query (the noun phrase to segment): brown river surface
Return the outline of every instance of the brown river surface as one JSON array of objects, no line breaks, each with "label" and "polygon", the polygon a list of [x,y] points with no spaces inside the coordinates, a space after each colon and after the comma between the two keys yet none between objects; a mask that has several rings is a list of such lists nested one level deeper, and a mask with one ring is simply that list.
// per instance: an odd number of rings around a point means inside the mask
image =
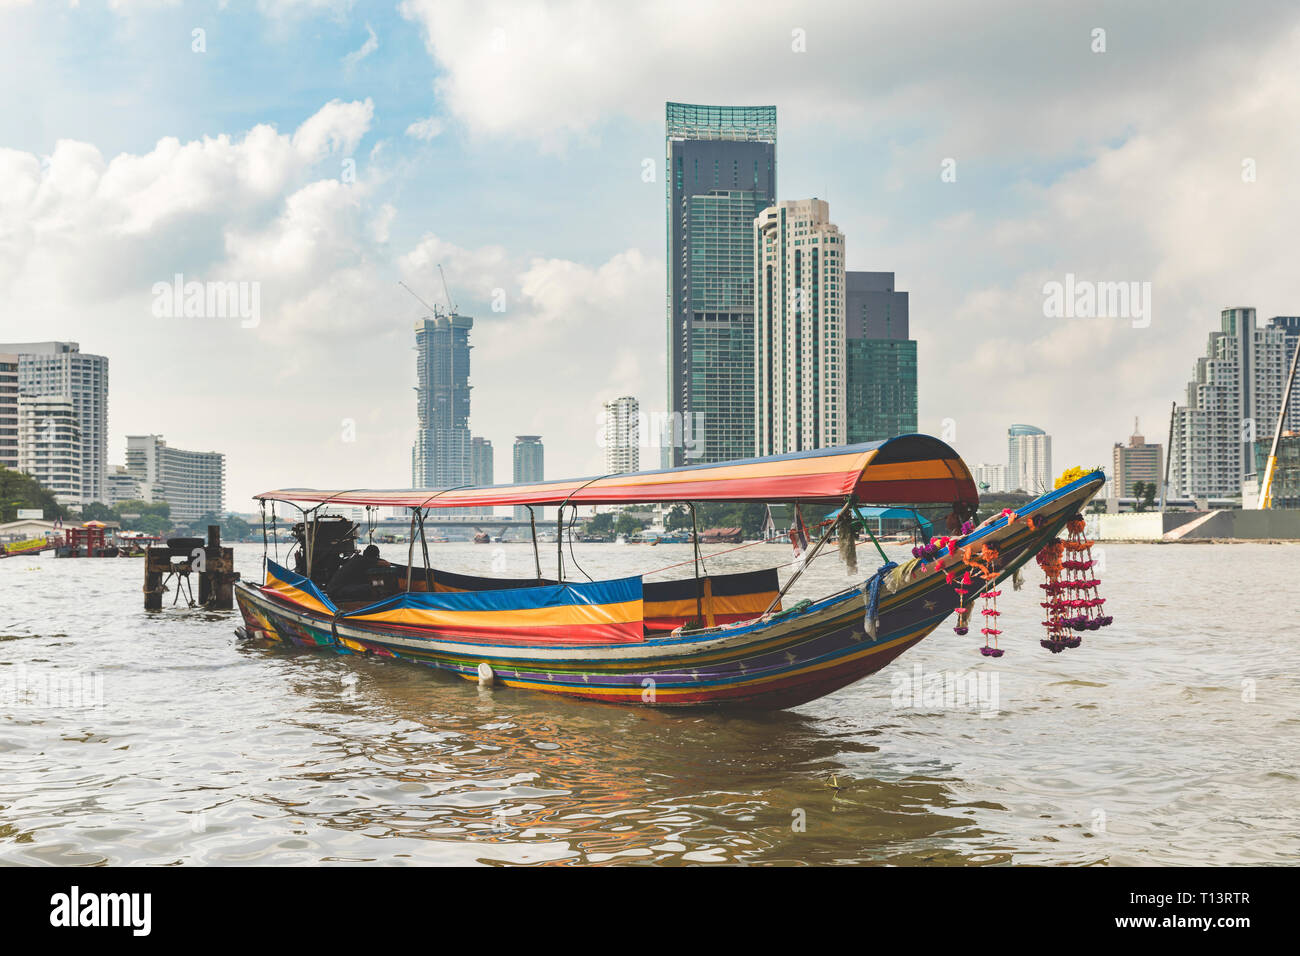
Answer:
[{"label": "brown river surface", "polygon": [[[1300,855],[1299,546],[1225,545],[1105,545],[1101,592],[1116,623],[1059,656],[1040,648],[1039,569],[1026,568],[1026,589],[1002,594],[1005,657],[987,660],[946,624],[884,671],[829,697],[783,713],[743,714],[626,709],[474,684],[415,664],[243,646],[233,639],[239,613],[142,609],[142,560],[0,560],[0,864],[838,864],[1293,864]],[[578,545],[576,558],[593,576],[618,577],[689,559],[690,546]],[[506,576],[532,573],[530,545],[431,545],[435,567]],[[851,583],[837,559],[828,555],[799,580],[793,598],[822,596]],[[718,572],[787,562],[790,548],[767,544],[710,561]],[[260,581],[261,544],[234,546],[240,572]],[[405,561],[405,546],[385,546],[384,555]],[[860,549],[863,577],[877,563]]]}]

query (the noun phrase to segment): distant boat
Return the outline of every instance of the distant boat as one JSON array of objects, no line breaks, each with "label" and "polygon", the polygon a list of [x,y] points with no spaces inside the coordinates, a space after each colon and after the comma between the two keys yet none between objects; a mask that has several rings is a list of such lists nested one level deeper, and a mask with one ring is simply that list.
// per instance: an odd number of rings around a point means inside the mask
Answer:
[{"label": "distant boat", "polygon": [[691,536],[688,532],[682,531],[675,531],[663,534],[656,539],[656,543],[665,544],[686,544],[691,543]]}]

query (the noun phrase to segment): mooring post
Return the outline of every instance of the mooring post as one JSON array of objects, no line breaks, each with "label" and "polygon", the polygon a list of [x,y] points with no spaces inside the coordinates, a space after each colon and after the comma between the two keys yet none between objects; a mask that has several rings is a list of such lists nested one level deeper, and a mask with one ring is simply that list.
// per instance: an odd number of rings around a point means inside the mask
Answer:
[{"label": "mooring post", "polygon": [[162,607],[163,579],[170,567],[170,548],[150,546],[146,550],[145,561],[144,606],[146,610],[160,611]]},{"label": "mooring post", "polygon": [[220,525],[208,525],[207,530],[207,544],[204,550],[204,570],[199,573],[199,603],[203,608],[226,610],[233,609],[233,582],[239,578],[233,569],[233,548],[221,548]]},{"label": "mooring post", "polygon": [[203,565],[198,574],[198,604],[202,607],[210,607],[213,595],[213,589],[212,584],[217,573],[216,565],[220,555],[220,529],[218,525],[208,525],[206,545],[203,550]]}]

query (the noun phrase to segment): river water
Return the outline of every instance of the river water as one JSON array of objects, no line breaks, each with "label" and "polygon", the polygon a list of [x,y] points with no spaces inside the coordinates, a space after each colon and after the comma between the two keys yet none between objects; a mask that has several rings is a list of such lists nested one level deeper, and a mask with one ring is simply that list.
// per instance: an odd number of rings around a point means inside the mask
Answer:
[{"label": "river water", "polygon": [[[17,558],[0,561],[0,862],[10,864],[614,863],[1179,864],[1293,863],[1300,854],[1300,690],[1295,582],[1300,548],[1244,545],[1105,546],[1102,592],[1116,623],[1059,656],[1040,649],[1039,570],[1027,567],[1024,591],[1002,593],[1005,657],[987,660],[946,625],[877,676],[792,711],[753,715],[625,709],[477,685],[409,663],[242,646],[232,638],[238,612],[142,611],[142,561]],[[577,560],[594,576],[619,576],[690,559],[689,546],[578,545]],[[530,545],[431,545],[435,567],[508,576],[532,573]],[[798,581],[794,598],[829,593],[850,581],[831,555]],[[788,561],[789,547],[763,545],[710,561],[719,572]],[[260,579],[261,544],[234,546],[244,577]],[[385,546],[385,556],[405,561],[405,547]],[[860,550],[864,577],[876,563]]]}]

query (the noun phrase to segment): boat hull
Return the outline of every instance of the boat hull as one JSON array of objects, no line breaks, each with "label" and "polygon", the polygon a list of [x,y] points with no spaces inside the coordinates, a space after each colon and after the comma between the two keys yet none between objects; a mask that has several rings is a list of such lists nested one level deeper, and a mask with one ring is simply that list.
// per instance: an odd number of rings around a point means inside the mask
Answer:
[{"label": "boat hull", "polygon": [[[666,707],[788,708],[822,697],[880,670],[939,626],[957,607],[958,597],[942,571],[929,570],[880,595],[874,638],[867,633],[865,585],[753,622],[619,644],[501,643],[448,638],[431,629],[363,623],[308,608],[244,582],[236,584],[236,596],[249,638],[276,643],[411,660],[478,681],[482,664],[490,667],[492,683],[615,704]],[[1001,555],[996,583],[1031,558],[1101,486],[1102,475],[1095,473],[1023,507],[1011,523],[1004,517],[966,537],[961,544],[996,547]],[[981,642],[969,635],[960,639],[972,653]],[[944,570],[964,568],[952,555]]]}]

